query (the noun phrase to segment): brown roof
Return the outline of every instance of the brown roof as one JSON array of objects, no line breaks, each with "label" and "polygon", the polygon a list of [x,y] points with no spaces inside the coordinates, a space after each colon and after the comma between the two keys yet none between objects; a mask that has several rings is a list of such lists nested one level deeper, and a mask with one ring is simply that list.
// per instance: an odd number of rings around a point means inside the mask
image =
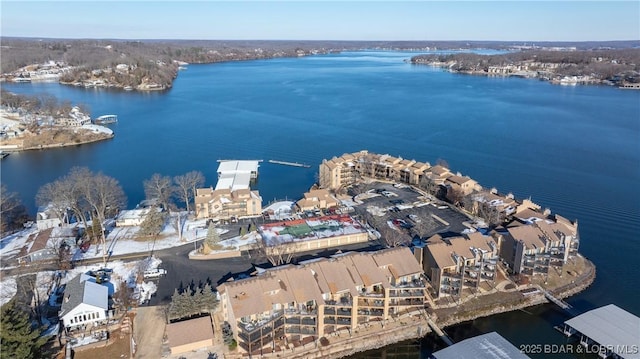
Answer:
[{"label": "brown roof", "polygon": [[206,340],[211,340],[211,345],[213,345],[213,340],[214,334],[210,316],[198,318],[168,324],[166,327],[167,336],[171,347],[175,347],[187,344],[194,343]]},{"label": "brown roof", "polygon": [[28,251],[28,253],[33,253],[40,250],[45,249],[49,240],[51,236],[51,234],[54,228],[51,228],[38,232],[31,246]]},{"label": "brown roof", "polygon": [[429,171],[432,173],[437,175],[440,176],[446,173],[448,173],[451,171],[448,169],[440,165],[436,165],[436,166],[431,167]]},{"label": "brown roof", "polygon": [[489,243],[495,240],[489,236],[485,236],[478,232],[467,234],[468,238],[462,237],[455,237],[447,238],[446,241],[437,241],[426,245],[426,250],[430,252],[435,261],[439,269],[455,266],[456,264],[453,258],[453,253],[466,259],[475,258],[475,254],[471,248],[475,248],[490,252],[493,251]]},{"label": "brown roof", "polygon": [[396,279],[404,276],[423,272],[422,269],[409,248],[405,247],[399,247],[375,253],[372,257],[379,267],[387,266],[387,268]]},{"label": "brown roof", "polygon": [[447,177],[446,181],[448,181],[456,184],[461,185],[467,182],[472,181],[473,181],[470,177],[464,176],[453,175],[448,177]]},{"label": "brown roof", "polygon": [[514,239],[522,241],[525,245],[525,249],[534,249],[541,248],[545,247],[545,240],[544,236],[542,232],[538,227],[531,225],[522,225],[522,226],[506,228],[510,234]]}]

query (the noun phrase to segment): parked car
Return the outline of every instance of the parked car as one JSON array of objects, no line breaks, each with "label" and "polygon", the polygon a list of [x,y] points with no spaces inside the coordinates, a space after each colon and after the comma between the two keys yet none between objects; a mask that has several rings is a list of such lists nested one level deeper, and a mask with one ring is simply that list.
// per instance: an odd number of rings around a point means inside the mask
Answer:
[{"label": "parked car", "polygon": [[166,275],[166,270],[161,268],[157,268],[157,269],[146,270],[143,274],[144,278],[158,278],[162,276]]}]

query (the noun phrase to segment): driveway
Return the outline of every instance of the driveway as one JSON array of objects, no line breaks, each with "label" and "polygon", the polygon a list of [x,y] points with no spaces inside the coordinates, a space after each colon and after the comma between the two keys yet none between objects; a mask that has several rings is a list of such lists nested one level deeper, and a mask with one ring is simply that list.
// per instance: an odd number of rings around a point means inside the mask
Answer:
[{"label": "driveway", "polygon": [[138,307],[134,321],[133,332],[136,345],[136,350],[135,357],[140,358],[157,359],[162,357],[162,345],[166,324],[163,307],[159,306],[151,306],[147,307]]}]

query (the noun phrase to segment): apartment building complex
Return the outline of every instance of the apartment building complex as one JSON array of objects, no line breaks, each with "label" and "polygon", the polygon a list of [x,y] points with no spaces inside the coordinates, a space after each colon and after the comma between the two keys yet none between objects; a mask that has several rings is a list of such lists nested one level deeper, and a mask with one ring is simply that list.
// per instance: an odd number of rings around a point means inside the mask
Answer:
[{"label": "apartment building complex", "polygon": [[239,189],[235,190],[227,189],[221,189],[215,190],[211,188],[201,188],[196,190],[195,204],[196,218],[206,218],[227,219],[249,216],[259,216],[262,212],[262,199],[258,191],[253,191],[249,189]]},{"label": "apartment building complex", "polygon": [[426,295],[422,269],[409,249],[403,247],[384,250],[372,253],[346,253],[327,258],[309,260],[298,264],[276,267],[256,277],[222,284],[218,287],[224,319],[231,327],[234,337],[243,351],[254,354],[279,349],[290,344],[297,345],[312,342],[325,335],[340,330],[353,330],[369,322],[386,320],[398,314],[423,308]]},{"label": "apartment building complex", "polygon": [[211,188],[204,188],[196,189],[195,204],[196,217],[228,220],[233,218],[257,216],[262,214],[262,199],[258,191],[251,190],[250,185],[258,176],[259,161],[251,160],[240,161],[230,160],[221,160],[217,170],[218,180],[215,189]]},{"label": "apartment building complex", "polygon": [[477,182],[467,176],[453,173],[445,167],[438,165],[432,167],[428,162],[419,162],[391,156],[387,154],[374,154],[365,150],[347,154],[327,160],[323,160],[319,168],[319,183],[321,188],[336,190],[354,184],[360,178],[371,178],[394,181],[418,186],[424,180],[428,180],[436,185],[448,186],[468,194],[481,188]]},{"label": "apartment building complex", "polygon": [[498,261],[499,249],[498,244],[493,237],[484,235],[478,232],[474,232],[460,236],[444,238],[437,234],[429,238],[426,245],[422,248],[416,248],[416,254],[418,258],[422,257],[422,262],[425,273],[430,281],[436,297],[449,296],[461,296],[464,289],[476,291],[482,286],[487,290],[491,289],[495,280]]},{"label": "apartment building complex", "polygon": [[577,221],[572,222],[558,215],[554,215],[527,223],[527,222],[514,221],[506,227],[500,227],[494,232],[494,236],[501,242],[501,251],[500,255],[508,266],[509,270],[516,274],[536,275],[537,274],[546,275],[551,266],[562,267],[571,256],[576,256],[579,248],[579,237]]}]

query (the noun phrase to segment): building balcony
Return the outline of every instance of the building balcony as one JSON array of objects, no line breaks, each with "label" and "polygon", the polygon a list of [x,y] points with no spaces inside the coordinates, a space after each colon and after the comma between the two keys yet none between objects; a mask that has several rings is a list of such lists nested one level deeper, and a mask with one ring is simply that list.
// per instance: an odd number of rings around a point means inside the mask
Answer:
[{"label": "building balcony", "polygon": [[335,318],[333,317],[329,317],[324,319],[324,324],[335,325],[335,324],[342,325],[351,325],[351,318],[341,317]]},{"label": "building balcony", "polygon": [[283,325],[284,324],[283,311],[277,311],[272,313],[271,317],[266,317],[248,322],[244,322],[242,321],[238,322],[238,326],[241,330],[239,331],[239,335],[244,334],[248,337],[245,339],[251,342],[256,334],[259,338],[261,336],[260,333],[264,330],[270,331]]},{"label": "building balcony", "polygon": [[389,292],[389,296],[392,297],[423,297],[424,295],[424,288],[420,288],[422,289],[406,290],[408,289],[398,290],[392,290]]},{"label": "building balcony", "polygon": [[352,298],[344,297],[337,301],[335,300],[329,300],[325,301],[325,305],[327,306],[342,307],[349,307],[353,306]]},{"label": "building balcony", "polygon": [[458,273],[451,273],[443,272],[441,276],[443,280],[446,278],[453,280],[458,280],[462,279],[462,275]]},{"label": "building balcony", "polygon": [[316,324],[316,318],[310,317],[303,318],[299,317],[288,317],[284,319],[286,324],[300,325],[315,326]]},{"label": "building balcony", "polygon": [[291,326],[287,326],[284,331],[288,334],[296,334],[311,335],[315,335],[316,333],[316,328],[314,327],[309,327]]},{"label": "building balcony", "polygon": [[358,301],[358,307],[384,307],[384,300],[382,299],[366,299],[360,298]]},{"label": "building balcony", "polygon": [[358,310],[358,315],[371,316],[382,316],[385,314],[384,313],[383,309],[362,309]]},{"label": "building balcony", "polygon": [[410,299],[396,299],[391,301],[390,306],[390,307],[399,306],[423,306],[424,304],[424,299],[412,298]]},{"label": "building balcony", "polygon": [[415,279],[408,281],[403,281],[396,284],[392,286],[392,289],[397,288],[422,288],[426,287],[426,282],[421,278],[419,279]]}]

